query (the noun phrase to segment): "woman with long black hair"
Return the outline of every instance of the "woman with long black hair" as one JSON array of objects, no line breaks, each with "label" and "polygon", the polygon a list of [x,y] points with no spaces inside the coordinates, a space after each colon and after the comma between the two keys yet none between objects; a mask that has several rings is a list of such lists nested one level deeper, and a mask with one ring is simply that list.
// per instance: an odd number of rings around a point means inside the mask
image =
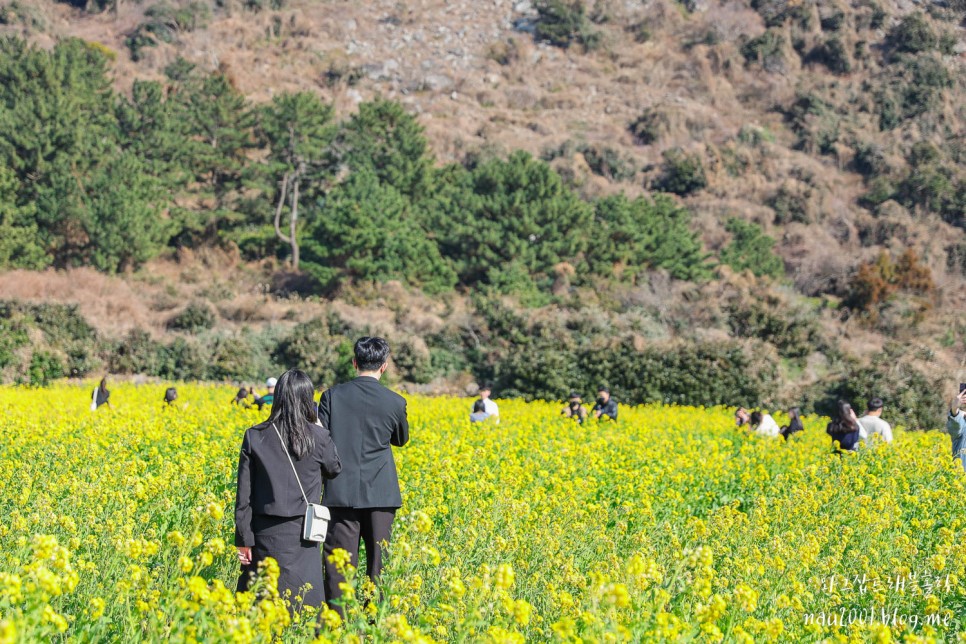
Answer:
[{"label": "woman with long black hair", "polygon": [[835,453],[840,454],[844,451],[856,451],[860,436],[860,426],[854,411],[848,402],[841,400],[837,404],[837,414],[827,426],[827,432],[833,440],[833,446],[838,443]]},{"label": "woman with long black hair", "polygon": [[108,377],[103,377],[98,386],[94,389],[92,394],[91,411],[94,411],[105,405],[113,411],[113,407],[110,402],[110,392],[107,387]]},{"label": "woman with long black hair", "polygon": [[289,370],[278,379],[270,415],[266,421],[245,431],[239,458],[235,518],[236,532],[235,543],[242,568],[237,588],[241,592],[249,588],[260,561],[272,556],[279,564],[278,590],[281,596],[288,599],[290,611],[295,612],[303,606],[320,607],[324,601],[321,543],[302,540],[302,525],[307,503],[320,503],[323,481],[337,476],[342,467],[329,431],[319,423],[313,399],[314,387],[308,376],[300,370]]}]

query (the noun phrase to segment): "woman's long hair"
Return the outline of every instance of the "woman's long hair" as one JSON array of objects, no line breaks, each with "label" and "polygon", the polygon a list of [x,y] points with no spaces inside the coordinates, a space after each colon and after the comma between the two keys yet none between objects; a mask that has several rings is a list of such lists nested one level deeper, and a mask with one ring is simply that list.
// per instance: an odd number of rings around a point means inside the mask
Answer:
[{"label": "woman's long hair", "polygon": [[859,431],[859,427],[856,421],[853,420],[851,415],[852,407],[847,401],[841,400],[837,402],[837,414],[830,424],[831,430],[836,433],[850,433],[855,431]]},{"label": "woman's long hair", "polygon": [[295,458],[300,459],[314,449],[314,442],[309,425],[316,423],[318,419],[316,408],[313,403],[314,387],[312,381],[303,371],[292,369],[282,374],[277,381],[268,424],[274,423]]},{"label": "woman's long hair", "polygon": [[107,376],[103,377],[98,386],[98,390],[103,393],[107,394],[109,392],[107,388]]},{"label": "woman's long hair", "polygon": [[789,419],[788,432],[790,434],[799,431],[803,431],[804,429],[803,423],[800,417],[800,411],[798,407],[793,407],[788,410]]}]

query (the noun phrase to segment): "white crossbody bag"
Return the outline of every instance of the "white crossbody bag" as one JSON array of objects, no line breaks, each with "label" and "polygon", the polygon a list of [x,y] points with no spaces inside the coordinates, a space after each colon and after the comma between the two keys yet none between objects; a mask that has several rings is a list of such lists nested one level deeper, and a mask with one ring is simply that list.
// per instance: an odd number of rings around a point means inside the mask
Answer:
[{"label": "white crossbody bag", "polygon": [[292,468],[304,500],[307,505],[303,522],[303,539],[307,541],[320,542],[325,541],[330,515],[329,509],[322,505],[310,503],[306,495],[286,445],[277,427],[272,423],[273,428],[277,434]]}]

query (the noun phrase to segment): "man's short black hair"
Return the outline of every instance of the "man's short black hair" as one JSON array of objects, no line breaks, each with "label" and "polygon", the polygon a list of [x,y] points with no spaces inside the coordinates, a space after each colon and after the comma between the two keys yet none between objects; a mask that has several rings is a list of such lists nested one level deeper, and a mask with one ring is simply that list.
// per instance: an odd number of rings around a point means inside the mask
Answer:
[{"label": "man's short black hair", "polygon": [[569,399],[580,399],[581,397],[580,393],[576,391],[571,391],[569,395]]},{"label": "man's short black hair", "polygon": [[608,387],[604,386],[599,386],[597,390],[598,393],[603,392],[609,394],[611,393]]},{"label": "man's short black hair", "polygon": [[354,353],[356,366],[359,371],[375,371],[381,368],[387,361],[390,354],[390,348],[388,343],[385,339],[378,337],[367,337],[358,338],[354,346]]},{"label": "man's short black hair", "polygon": [[883,400],[878,397],[874,397],[868,401],[867,406],[867,410],[871,412],[879,410],[883,408],[884,404]]}]

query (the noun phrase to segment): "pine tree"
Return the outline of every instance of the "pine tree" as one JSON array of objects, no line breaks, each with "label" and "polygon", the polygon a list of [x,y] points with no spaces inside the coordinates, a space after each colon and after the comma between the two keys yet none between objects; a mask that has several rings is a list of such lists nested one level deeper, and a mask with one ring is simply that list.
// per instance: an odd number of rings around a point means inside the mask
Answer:
[{"label": "pine tree", "polygon": [[587,254],[589,271],[594,275],[611,275],[632,282],[642,269],[665,268],[674,278],[691,280],[709,278],[710,272],[699,237],[689,227],[690,213],[676,204],[673,199],[665,195],[656,195],[652,201],[642,196],[632,201],[621,194],[599,200],[595,205],[595,220],[591,242]]},{"label": "pine tree", "polygon": [[[276,178],[278,188],[274,197],[274,230],[280,240],[291,246],[292,268],[298,271],[300,258],[298,235],[299,202],[310,203],[319,196],[335,165],[330,147],[336,132],[332,123],[333,109],[310,92],[280,94],[260,112],[259,135],[262,144],[270,150],[266,171],[269,177]],[[287,207],[289,213],[287,232],[283,232],[281,224],[282,212]],[[317,214],[324,215],[316,209]]]},{"label": "pine tree", "polygon": [[524,152],[515,152],[506,161],[497,159],[485,162],[468,172],[449,171],[438,200],[429,214],[427,228],[436,232],[442,253],[452,262],[462,283],[468,285],[493,283],[496,275],[514,266],[522,278],[500,285],[501,290],[527,289],[531,286],[522,282],[546,279],[560,262],[577,263],[587,248],[593,209],[565,185],[559,176],[545,163]]},{"label": "pine tree", "polygon": [[303,244],[304,267],[329,289],[351,281],[377,281],[398,280],[431,293],[452,289],[456,279],[452,270],[440,255],[438,247],[428,238],[415,213],[412,203],[393,186],[381,182],[372,170],[361,170],[353,173],[344,183],[333,190],[325,200],[324,215],[314,216],[311,230],[306,234]]},{"label": "pine tree", "polygon": [[358,112],[346,123],[340,136],[338,146],[342,162],[352,171],[367,169],[373,172],[380,182],[392,186],[401,194],[415,201],[428,198],[434,189],[432,159],[428,152],[423,130],[415,118],[398,103],[384,100],[378,100],[360,104]]}]

